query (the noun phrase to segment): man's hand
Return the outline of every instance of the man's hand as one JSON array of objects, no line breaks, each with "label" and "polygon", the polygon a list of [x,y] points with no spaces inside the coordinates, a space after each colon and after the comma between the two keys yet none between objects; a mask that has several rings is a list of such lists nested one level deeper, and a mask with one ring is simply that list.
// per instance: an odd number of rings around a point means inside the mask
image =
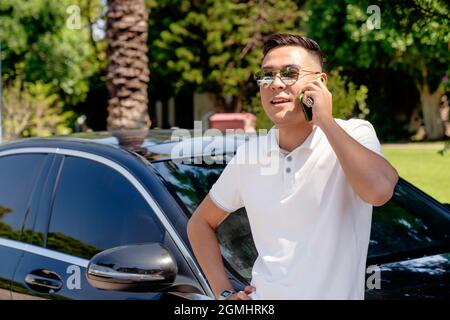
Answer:
[{"label": "man's hand", "polygon": [[256,290],[256,288],[252,286],[246,286],[244,289],[244,291],[240,291],[235,293],[232,295],[227,299],[225,300],[251,300],[251,296],[250,298],[248,295]]},{"label": "man's hand", "polygon": [[398,175],[396,171],[385,159],[362,145],[345,132],[336,122],[333,118],[332,113],[332,95],[323,82],[319,79],[315,79],[306,83],[302,89],[304,93],[303,101],[307,107],[306,101],[307,97],[311,97],[315,101],[312,107],[313,115],[313,123],[321,128],[325,134],[339,161],[349,182],[356,193],[366,202],[376,206],[380,206],[387,202],[392,196],[396,184],[398,180]]},{"label": "man's hand", "polygon": [[332,95],[324,83],[320,79],[316,79],[306,83],[302,90],[304,93],[303,102],[308,109],[306,102],[307,97],[311,97],[314,101],[312,108],[313,114],[313,123],[318,126],[322,128],[322,123],[326,120],[332,119]]}]

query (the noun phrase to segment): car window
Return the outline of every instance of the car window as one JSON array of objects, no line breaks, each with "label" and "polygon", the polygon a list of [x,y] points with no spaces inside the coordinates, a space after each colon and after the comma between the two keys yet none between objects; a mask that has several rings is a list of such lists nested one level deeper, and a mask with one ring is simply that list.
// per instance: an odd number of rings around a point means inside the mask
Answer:
[{"label": "car window", "polygon": [[247,280],[250,281],[252,268],[258,254],[254,243],[247,215],[245,208],[241,208],[228,216],[226,220],[221,223],[216,230],[216,234],[220,245],[220,249],[223,256],[231,267]]},{"label": "car window", "polygon": [[[383,206],[374,208],[372,219],[372,226],[368,257],[373,258],[392,255],[415,250],[449,243],[448,221],[437,218],[432,209],[419,198],[411,194],[400,185],[397,185],[393,199]],[[170,161],[164,161],[153,164],[169,184],[175,196],[179,197],[191,214],[205,197],[226,165],[220,164],[207,165],[203,164],[176,164]],[[257,256],[257,251],[254,244],[245,208],[241,208],[227,217],[219,226],[216,231],[219,241],[221,252],[228,264],[243,277],[250,281],[251,275],[251,269]]]},{"label": "car window", "polygon": [[[169,184],[169,188],[173,193],[185,206],[188,212],[192,214],[200,203],[206,196],[212,186],[219,177],[226,164],[199,164],[183,162],[163,161],[152,163]],[[250,279],[252,266],[257,256],[257,252],[253,240],[245,208],[241,208],[228,216],[226,220],[219,225],[216,232],[219,242],[220,249],[223,256],[233,269],[246,279]]]},{"label": "car window", "polygon": [[210,188],[219,177],[225,166],[224,164],[213,164],[206,166],[202,164],[197,165],[193,164],[177,163],[170,161],[153,163],[159,172],[169,183],[173,190],[187,208],[190,213],[194,213],[193,212],[208,193]]},{"label": "car window", "polygon": [[394,195],[391,201],[380,207],[374,207],[372,221],[371,237],[368,254],[369,258],[375,258],[384,256],[395,255],[402,253],[419,250],[424,248],[442,246],[450,243],[450,229],[449,220],[444,218],[433,212],[433,207],[426,204],[423,198],[419,196],[415,196],[413,192],[409,192],[403,184],[398,184],[395,189]]},{"label": "car window", "polygon": [[21,155],[13,155],[0,157],[0,237],[16,240],[19,240],[22,227],[29,203],[30,197],[35,181],[42,169],[46,155],[40,154],[23,154]]},{"label": "car window", "polygon": [[89,160],[75,157],[66,157],[63,163],[63,167],[56,191],[49,228],[47,247],[62,252],[88,259],[98,252],[109,248],[133,243],[156,242],[162,242],[165,230],[145,200],[132,184],[118,172],[103,164]]}]

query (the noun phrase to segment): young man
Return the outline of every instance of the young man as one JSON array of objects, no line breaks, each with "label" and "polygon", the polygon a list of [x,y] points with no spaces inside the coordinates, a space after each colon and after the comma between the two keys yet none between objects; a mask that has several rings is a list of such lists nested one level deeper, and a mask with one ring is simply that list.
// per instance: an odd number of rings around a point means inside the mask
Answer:
[{"label": "young man", "polygon": [[[239,147],[236,154],[193,215],[188,225],[188,235],[195,254],[218,299],[364,299],[366,261],[371,225],[372,206],[381,206],[390,199],[398,179],[397,171],[382,157],[375,131],[369,122],[355,119],[345,121],[332,118],[332,95],[325,86],[327,75],[322,72],[322,53],[317,43],[307,38],[289,34],[275,34],[265,42],[261,70],[255,77],[260,87],[262,107],[275,125],[268,134],[251,140]],[[246,208],[258,256],[253,267],[251,285],[239,292],[235,292],[225,272],[218,244],[214,231],[227,215],[242,207]],[[304,92],[303,103],[312,109],[312,121],[307,121],[297,97]],[[258,161],[248,161],[255,154],[259,155]]]}]

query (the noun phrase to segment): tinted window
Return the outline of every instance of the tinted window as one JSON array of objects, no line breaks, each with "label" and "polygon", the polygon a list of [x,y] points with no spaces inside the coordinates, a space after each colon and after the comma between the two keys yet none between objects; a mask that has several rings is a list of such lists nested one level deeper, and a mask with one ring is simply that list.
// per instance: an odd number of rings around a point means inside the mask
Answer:
[{"label": "tinted window", "polygon": [[[190,213],[192,214],[200,203],[206,196],[212,186],[219,177],[225,166],[224,164],[213,164],[209,165],[201,164],[187,164],[175,163],[171,161],[157,162],[153,164],[169,184],[176,197],[178,197],[184,204]],[[229,216],[218,227],[216,232],[219,242],[221,253],[230,266],[246,279],[250,280],[252,266],[257,256],[257,252],[254,244],[245,208],[241,208]]]},{"label": "tinted window", "polygon": [[[385,205],[374,209],[373,213],[371,237],[368,256],[372,258],[397,254],[441,245],[449,243],[449,221],[437,215],[429,205],[424,202],[421,198],[405,189],[401,185],[397,185],[394,198]],[[199,165],[175,164],[168,161],[153,164],[173,187],[172,188],[191,213],[195,210],[219,176],[225,165]],[[252,266],[257,256],[257,252],[252,237],[246,212],[244,207],[230,215],[219,226],[216,231],[219,241],[222,254],[229,264],[245,278],[250,279]]]},{"label": "tinted window", "polygon": [[45,155],[37,154],[27,154],[23,155],[13,155],[0,158],[0,237],[19,240],[22,226],[28,206],[35,180],[40,172],[44,163]]},{"label": "tinted window", "polygon": [[90,160],[72,157],[66,157],[57,188],[48,235],[48,247],[63,252],[88,259],[98,252],[108,248],[134,243],[155,242],[162,242],[164,235],[163,228],[146,201],[130,182],[119,173],[107,166]]},{"label": "tinted window", "polygon": [[203,165],[175,163],[171,161],[162,162],[154,163],[154,165],[171,186],[174,191],[191,213],[193,212],[208,193],[211,187],[219,177],[225,166],[224,164]]},{"label": "tinted window", "polygon": [[402,253],[432,247],[442,246],[450,243],[450,225],[449,220],[442,217],[433,211],[433,207],[425,203],[423,199],[401,185],[397,185],[393,199],[381,207],[374,207],[373,213],[370,246],[368,254],[370,258]]},{"label": "tinted window", "polygon": [[216,231],[220,246],[221,252],[223,256],[233,269],[237,271],[243,277],[250,281],[252,268],[258,254],[254,243],[247,215],[245,208],[242,208],[229,215],[226,220],[219,225]]}]

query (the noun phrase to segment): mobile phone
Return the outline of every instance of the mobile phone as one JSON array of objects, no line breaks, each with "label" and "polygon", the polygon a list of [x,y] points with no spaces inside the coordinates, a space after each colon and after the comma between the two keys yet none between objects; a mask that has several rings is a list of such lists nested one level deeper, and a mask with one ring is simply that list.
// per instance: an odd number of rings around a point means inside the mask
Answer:
[{"label": "mobile phone", "polygon": [[304,93],[302,93],[298,96],[298,100],[302,109],[303,113],[305,118],[308,122],[312,120],[313,115],[312,112],[312,108],[305,106],[302,100],[303,100]]},{"label": "mobile phone", "polygon": [[[301,107],[304,114],[305,118],[308,122],[312,121],[313,115],[312,107],[308,107],[305,105],[304,104],[302,100],[303,100],[304,93],[302,93],[298,96],[298,100],[299,102]],[[321,75],[320,79],[324,84],[325,82],[325,80]]]}]

